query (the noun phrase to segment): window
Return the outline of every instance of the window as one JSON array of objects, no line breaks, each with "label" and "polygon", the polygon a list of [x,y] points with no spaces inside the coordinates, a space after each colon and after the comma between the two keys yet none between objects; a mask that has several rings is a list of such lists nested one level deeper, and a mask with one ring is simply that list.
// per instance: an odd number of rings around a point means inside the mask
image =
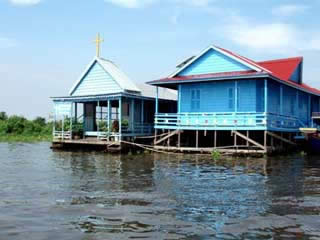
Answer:
[{"label": "window", "polygon": [[229,88],[228,91],[228,103],[229,109],[233,109],[234,103],[234,93],[233,88]]},{"label": "window", "polygon": [[199,110],[200,108],[200,90],[198,89],[193,89],[195,90],[191,90],[191,109],[194,110]]}]

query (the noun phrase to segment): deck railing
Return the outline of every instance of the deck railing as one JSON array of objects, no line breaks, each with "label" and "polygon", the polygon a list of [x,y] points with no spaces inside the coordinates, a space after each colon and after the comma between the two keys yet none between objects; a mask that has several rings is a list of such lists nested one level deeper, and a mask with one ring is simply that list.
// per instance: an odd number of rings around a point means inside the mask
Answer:
[{"label": "deck railing", "polygon": [[209,129],[232,130],[239,130],[243,129],[262,130],[267,128],[267,126],[271,128],[296,129],[303,126],[303,122],[300,122],[298,118],[288,116],[284,116],[268,113],[245,113],[240,112],[236,113],[187,113],[173,114],[169,113],[161,114],[157,114],[155,117],[155,128],[160,129]]},{"label": "deck railing", "polygon": [[320,119],[320,112],[313,112],[312,114],[312,118],[316,119]]},{"label": "deck railing", "polygon": [[53,138],[56,140],[67,140],[72,138],[72,136],[71,131],[53,131]]}]

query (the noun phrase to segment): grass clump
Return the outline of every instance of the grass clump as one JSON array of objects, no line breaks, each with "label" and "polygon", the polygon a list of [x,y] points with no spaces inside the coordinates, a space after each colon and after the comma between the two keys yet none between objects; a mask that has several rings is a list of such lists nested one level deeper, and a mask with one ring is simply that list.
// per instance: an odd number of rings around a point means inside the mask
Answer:
[{"label": "grass clump", "polygon": [[215,150],[213,150],[211,154],[213,160],[219,160],[221,157],[221,153],[219,151]]}]

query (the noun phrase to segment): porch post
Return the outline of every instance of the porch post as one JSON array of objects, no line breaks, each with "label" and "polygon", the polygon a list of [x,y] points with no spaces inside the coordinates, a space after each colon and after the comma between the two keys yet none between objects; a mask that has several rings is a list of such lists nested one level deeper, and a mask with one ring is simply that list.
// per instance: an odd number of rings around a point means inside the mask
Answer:
[{"label": "porch post", "polygon": [[283,87],[281,83],[280,88],[280,115],[283,115]]},{"label": "porch post", "polygon": [[235,94],[235,109],[234,107],[236,113],[238,110],[238,82],[239,81],[235,80],[235,92],[234,90]]},{"label": "porch post", "polygon": [[141,133],[145,132],[144,131],[144,101],[142,98],[141,103]]},{"label": "porch post", "polygon": [[264,111],[266,115],[268,111],[268,82],[266,78],[264,81],[264,97],[265,95],[264,100]]},{"label": "porch post", "polygon": [[122,132],[122,99],[120,96],[119,101],[119,139],[121,142],[122,138],[121,139]]},{"label": "porch post", "polygon": [[56,119],[56,105],[55,107],[56,103],[54,101],[54,114],[53,127],[53,137],[55,135],[55,131]]},{"label": "porch post", "polygon": [[71,103],[71,110],[70,114],[71,112],[70,117],[70,139],[72,139],[72,131],[73,117],[73,103]]},{"label": "porch post", "polygon": [[107,102],[109,103],[107,103],[108,105],[107,122],[108,120],[108,129],[109,135],[111,130],[110,126],[111,128],[110,124],[110,120],[111,108],[110,103],[111,105],[109,98]]},{"label": "porch post", "polygon": [[74,115],[75,121],[75,123],[77,123],[78,117],[78,112],[77,108],[78,110],[77,106],[77,102],[74,103],[75,110],[74,108],[75,117]]},{"label": "porch post", "polygon": [[181,111],[181,105],[180,107],[181,101],[181,84],[179,84],[178,87],[178,113],[182,112]]},{"label": "porch post", "polygon": [[[97,120],[97,116],[95,116],[95,121],[97,125],[97,132],[99,132],[99,122]],[[97,101],[97,105],[99,109],[100,106],[100,101]],[[97,115],[96,113],[95,115]],[[99,135],[99,134],[98,133],[98,135]]]},{"label": "porch post", "polygon": [[296,94],[296,116],[299,117],[299,111],[300,113],[299,108],[299,92],[297,89]]},{"label": "porch post", "polygon": [[131,107],[130,116],[131,114],[130,118],[131,132],[133,133],[135,129],[134,125],[135,109],[135,99],[132,98],[131,101]]},{"label": "porch post", "polygon": [[159,99],[159,90],[157,86],[156,89],[156,96],[155,111],[156,116],[159,112],[158,111],[159,101],[158,97]]},{"label": "porch post", "polygon": [[309,93],[308,98],[308,126],[310,126],[311,114],[311,96]]}]

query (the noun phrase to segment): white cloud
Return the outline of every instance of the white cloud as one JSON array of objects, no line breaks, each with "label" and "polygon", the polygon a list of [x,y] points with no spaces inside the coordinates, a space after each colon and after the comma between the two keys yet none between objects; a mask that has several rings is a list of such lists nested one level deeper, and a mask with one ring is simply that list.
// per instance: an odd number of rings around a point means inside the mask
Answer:
[{"label": "white cloud", "polygon": [[39,4],[42,0],[9,0],[10,3],[14,5],[21,6],[27,6]]},{"label": "white cloud", "polygon": [[272,9],[272,14],[278,16],[282,16],[287,17],[292,16],[298,14],[304,13],[305,11],[309,9],[309,6],[300,4],[286,4],[288,5],[283,5],[276,7]]},{"label": "white cloud", "polygon": [[155,0],[105,0],[105,2],[108,2],[121,7],[128,8],[140,8],[145,7],[157,1]]},{"label": "white cloud", "polygon": [[17,46],[17,41],[13,39],[6,38],[0,37],[0,49],[9,48],[11,48]]},{"label": "white cloud", "polygon": [[299,29],[296,25],[279,22],[263,23],[258,23],[239,16],[236,16],[229,18],[229,22],[221,27],[221,28],[225,37],[233,43],[252,50],[271,53],[285,53],[303,50],[320,50],[320,34],[311,30]]},{"label": "white cloud", "polygon": [[[153,4],[157,2],[160,2],[159,0],[103,0],[106,2],[111,3],[120,7],[129,8],[141,8],[146,7]],[[208,7],[210,3],[214,1],[215,0],[167,0],[168,3],[172,3],[185,6],[200,7]],[[163,0],[161,2],[163,2],[165,1]]]},{"label": "white cloud", "polygon": [[197,7],[208,7],[213,0],[175,0],[175,2],[185,5],[187,5]]}]

